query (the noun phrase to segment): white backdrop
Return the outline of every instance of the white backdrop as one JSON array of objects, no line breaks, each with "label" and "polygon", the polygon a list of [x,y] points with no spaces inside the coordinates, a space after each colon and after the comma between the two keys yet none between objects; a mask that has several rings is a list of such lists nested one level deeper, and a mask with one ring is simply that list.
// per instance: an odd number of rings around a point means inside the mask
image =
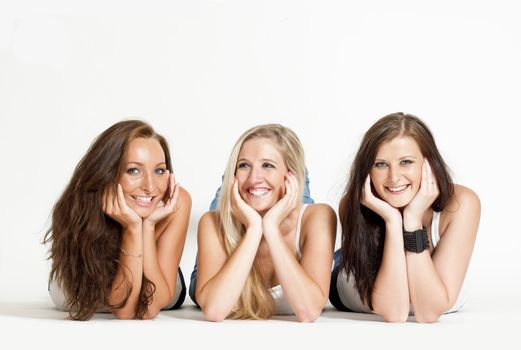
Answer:
[{"label": "white backdrop", "polygon": [[146,7],[137,2],[0,1],[0,183],[2,187],[0,241],[0,302],[47,299],[46,282],[50,264],[45,260],[47,248],[40,243],[48,224],[51,209],[92,140],[111,124],[124,118],[139,117],[148,121],[170,141],[177,178],[193,197],[193,210],[182,266],[188,277],[195,257],[197,220],[205,212],[219,183],[229,152],[237,137],[247,128],[260,123],[275,122],[294,128],[304,145],[310,174],[312,197],[337,207],[352,157],[365,130],[380,117],[397,110],[418,115],[429,124],[457,182],[476,190],[482,201],[482,219],[469,275],[471,296],[499,300],[521,293],[519,209],[521,167],[517,157],[521,145],[515,120],[521,113],[521,25],[514,1],[439,1],[421,4],[417,1],[250,1],[148,1]]}]

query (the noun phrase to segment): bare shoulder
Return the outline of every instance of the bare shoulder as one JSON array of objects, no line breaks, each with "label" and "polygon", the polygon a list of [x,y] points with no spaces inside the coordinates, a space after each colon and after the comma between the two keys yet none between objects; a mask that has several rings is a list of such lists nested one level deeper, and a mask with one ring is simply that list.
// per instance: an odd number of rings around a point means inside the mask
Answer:
[{"label": "bare shoulder", "polygon": [[474,191],[467,187],[460,185],[454,185],[454,193],[446,208],[447,212],[452,213],[456,213],[461,211],[466,212],[470,211],[473,212],[480,212],[480,206],[481,208],[480,200],[478,196]]},{"label": "bare shoulder", "polygon": [[337,221],[336,214],[333,208],[327,204],[310,204],[308,206],[303,214],[301,225],[301,243],[302,251],[313,251],[322,250],[329,253],[325,254],[331,258],[336,235]]},{"label": "bare shoulder", "polygon": [[451,231],[451,227],[455,229],[459,232],[467,232],[469,236],[475,237],[476,236],[481,214],[481,206],[479,198],[476,193],[469,188],[461,185],[455,185],[453,195],[449,202],[443,211],[440,221],[440,225],[441,229],[440,236],[444,236],[446,231]]},{"label": "bare shoulder", "polygon": [[334,237],[336,234],[336,229],[337,219],[336,214],[333,208],[327,204],[309,204],[305,211],[302,218],[302,235],[304,242],[309,233],[314,237],[322,236],[321,232],[327,236]]},{"label": "bare shoulder", "polygon": [[199,221],[199,227],[198,225],[199,230],[198,230],[200,235],[204,230],[204,234],[208,234],[205,232],[210,231],[216,232],[218,231],[219,221],[219,216],[217,211],[209,211],[204,214],[201,217]]},{"label": "bare shoulder", "polygon": [[334,210],[330,205],[323,203],[319,203],[317,204],[309,204],[306,209],[303,215],[303,221],[314,220],[336,220],[336,214]]},{"label": "bare shoulder", "polygon": [[180,189],[178,201],[180,207],[184,205],[191,207],[192,203],[192,201],[191,196],[187,190],[182,187],[180,187]]},{"label": "bare shoulder", "polygon": [[[199,251],[206,256],[209,254],[215,255],[216,254],[225,254],[224,244],[222,236],[220,233],[219,222],[219,213],[216,211],[209,211],[202,215],[199,221],[198,230],[197,236],[198,242]],[[220,247],[221,249],[217,248]]]}]

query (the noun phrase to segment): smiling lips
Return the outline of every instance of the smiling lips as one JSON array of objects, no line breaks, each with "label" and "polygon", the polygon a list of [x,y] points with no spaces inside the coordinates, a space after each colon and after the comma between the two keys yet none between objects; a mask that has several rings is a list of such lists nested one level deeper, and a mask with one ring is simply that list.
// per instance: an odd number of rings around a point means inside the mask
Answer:
[{"label": "smiling lips", "polygon": [[138,205],[145,207],[148,207],[152,205],[153,203],[153,198],[154,200],[155,196],[145,196],[131,195],[131,198],[138,203]]},{"label": "smiling lips", "polygon": [[247,193],[251,196],[255,197],[256,198],[262,197],[264,196],[271,191],[269,188],[260,187],[258,188],[249,188],[247,189]]},{"label": "smiling lips", "polygon": [[409,185],[404,185],[393,187],[386,187],[384,188],[392,194],[400,194],[404,192],[410,185],[408,184]]}]

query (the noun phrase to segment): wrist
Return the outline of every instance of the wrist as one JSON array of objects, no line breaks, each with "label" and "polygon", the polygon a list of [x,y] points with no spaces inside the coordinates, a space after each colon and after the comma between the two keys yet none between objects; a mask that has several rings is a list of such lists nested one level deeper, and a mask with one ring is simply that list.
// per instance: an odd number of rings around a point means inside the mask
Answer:
[{"label": "wrist", "polygon": [[142,231],[142,227],[141,223],[138,224],[136,223],[125,226],[123,226],[122,229],[124,236],[141,236]]},{"label": "wrist", "polygon": [[264,225],[262,231],[263,235],[268,238],[270,237],[279,236],[280,234],[280,230],[278,226],[268,225]]},{"label": "wrist", "polygon": [[273,244],[275,244],[282,239],[282,235],[279,228],[268,228],[264,227],[262,231],[262,235],[265,240],[268,244],[270,246]]},{"label": "wrist", "polygon": [[403,222],[403,227],[405,231],[413,231],[422,229],[422,215],[414,215],[406,213],[404,213]]},{"label": "wrist", "polygon": [[403,220],[401,216],[402,215],[395,215],[388,217],[384,218],[384,219],[386,226],[395,226],[400,227],[401,230]]},{"label": "wrist", "polygon": [[134,251],[141,250],[142,248],[142,236],[140,231],[139,234],[124,234],[122,238],[121,244],[121,248],[125,249],[127,251]]},{"label": "wrist", "polygon": [[263,219],[261,225],[262,223],[262,230],[264,235],[269,235],[273,233],[275,234],[279,232],[280,232],[280,223],[273,222],[275,221],[273,220],[269,220]]},{"label": "wrist", "polygon": [[146,231],[155,230],[156,222],[147,218],[148,219],[143,219],[142,223],[142,227],[143,231]]},{"label": "wrist", "polygon": [[248,235],[255,235],[261,237],[262,235],[262,226],[252,225],[251,225],[247,227],[246,228],[245,234]]}]

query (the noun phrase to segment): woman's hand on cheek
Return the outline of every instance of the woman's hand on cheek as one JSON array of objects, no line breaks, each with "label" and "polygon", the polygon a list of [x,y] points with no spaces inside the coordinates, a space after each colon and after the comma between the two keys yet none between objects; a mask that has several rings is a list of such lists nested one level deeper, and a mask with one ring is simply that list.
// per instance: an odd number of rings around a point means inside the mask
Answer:
[{"label": "woman's hand on cheek", "polygon": [[414,222],[414,226],[420,226],[417,228],[421,228],[421,223],[424,212],[429,208],[439,195],[439,190],[436,179],[429,164],[428,160],[425,159],[422,167],[422,177],[420,187],[414,198],[411,201],[404,209],[404,220],[408,221],[410,220]]},{"label": "woman's hand on cheek", "polygon": [[285,186],[285,195],[264,215],[263,224],[264,232],[274,230],[272,229],[278,230],[281,223],[297,206],[299,202],[298,193],[299,195],[298,187],[298,183],[293,173],[291,171],[286,175]]},{"label": "woman's hand on cheek", "polygon": [[262,225],[262,219],[258,212],[246,203],[241,197],[238,190],[238,181],[235,177],[232,187],[231,205],[232,215],[247,228],[256,228],[261,229]]},{"label": "woman's hand on cheek", "polygon": [[168,216],[178,210],[178,201],[180,189],[180,185],[176,182],[174,174],[171,174],[167,169],[168,180],[169,184],[166,192],[161,201],[157,205],[153,212],[146,218],[144,219],[144,223],[151,224],[155,225],[155,224]]},{"label": "woman's hand on cheek", "polygon": [[121,225],[125,229],[141,229],[142,220],[140,216],[131,208],[127,205],[120,183],[115,187],[105,188],[102,199],[103,203],[103,212]]},{"label": "woman's hand on cheek", "polygon": [[361,204],[370,209],[380,216],[387,223],[395,221],[401,221],[401,214],[398,209],[395,208],[386,202],[376,197],[372,192],[370,175],[368,175],[364,184]]}]

